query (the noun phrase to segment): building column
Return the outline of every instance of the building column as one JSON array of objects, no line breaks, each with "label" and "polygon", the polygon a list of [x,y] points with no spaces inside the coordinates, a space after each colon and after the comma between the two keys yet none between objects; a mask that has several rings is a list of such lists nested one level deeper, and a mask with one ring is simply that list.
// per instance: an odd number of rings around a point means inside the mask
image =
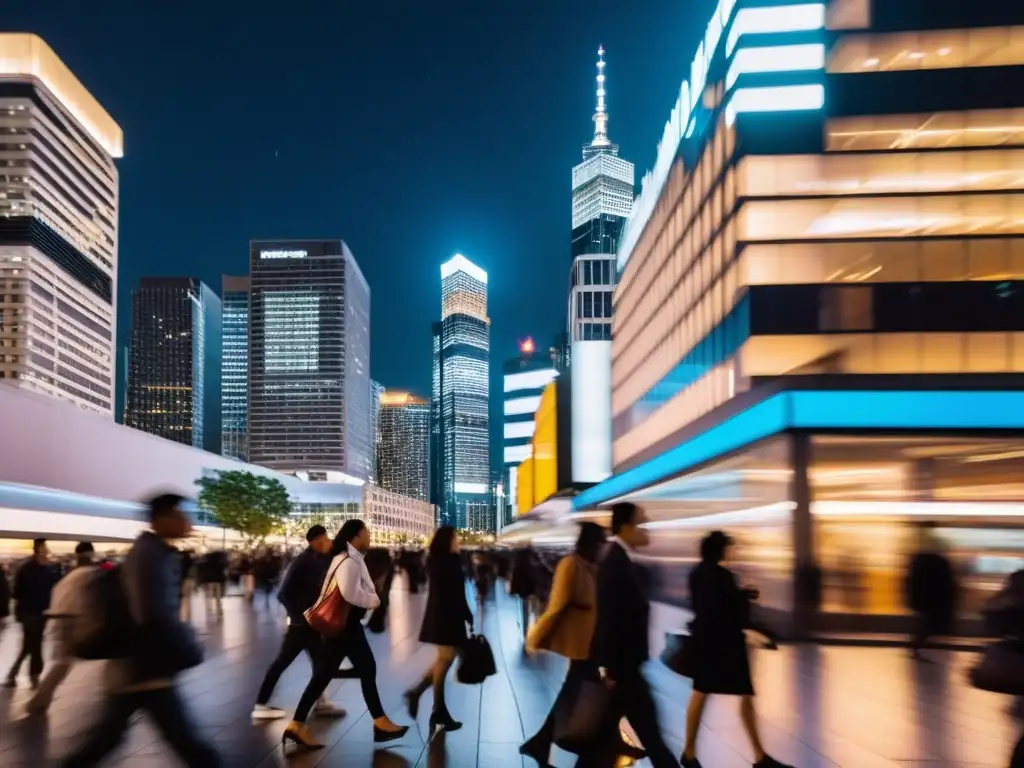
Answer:
[{"label": "building column", "polygon": [[814,535],[811,511],[811,492],[809,480],[809,467],[811,460],[811,439],[809,433],[790,434],[790,451],[792,475],[792,483],[790,497],[794,504],[792,516],[793,576],[793,606],[791,626],[793,638],[800,639],[808,637],[814,629],[820,604],[821,577],[814,548]]}]

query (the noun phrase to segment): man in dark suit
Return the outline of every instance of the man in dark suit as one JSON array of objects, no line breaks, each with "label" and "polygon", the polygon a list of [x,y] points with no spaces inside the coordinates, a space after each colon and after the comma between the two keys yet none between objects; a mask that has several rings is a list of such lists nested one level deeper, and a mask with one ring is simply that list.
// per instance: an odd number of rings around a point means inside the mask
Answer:
[{"label": "man in dark suit", "polygon": [[636,550],[648,545],[648,534],[642,526],[646,520],[643,510],[634,504],[623,502],[612,507],[612,538],[607,552],[599,568],[597,580],[597,623],[590,650],[590,660],[599,670],[602,680],[613,692],[610,718],[614,726],[603,730],[609,742],[595,746],[595,755],[581,755],[579,765],[613,765],[618,739],[617,721],[624,716],[635,731],[655,768],[678,768],[679,763],[662,740],[655,705],[649,685],[640,669],[649,659],[649,605],[646,569],[634,560]]}]

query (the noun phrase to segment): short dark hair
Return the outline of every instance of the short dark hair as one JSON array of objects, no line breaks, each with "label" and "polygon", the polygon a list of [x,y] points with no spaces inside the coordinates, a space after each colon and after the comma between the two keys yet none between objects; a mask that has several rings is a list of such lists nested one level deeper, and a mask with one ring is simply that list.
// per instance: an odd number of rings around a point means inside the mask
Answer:
[{"label": "short dark hair", "polygon": [[348,545],[367,528],[365,524],[361,519],[350,519],[343,524],[333,543],[333,551],[335,555],[341,554],[345,552]]},{"label": "short dark hair", "polygon": [[319,538],[328,534],[324,526],[317,524],[309,528],[306,535],[306,540],[310,543]]},{"label": "short dark hair", "polygon": [[38,538],[33,540],[33,553],[38,554],[42,548],[47,544],[47,540],[43,538]]},{"label": "short dark hair", "polygon": [[700,546],[700,555],[702,561],[712,563],[719,563],[724,559],[726,550],[733,542],[732,538],[723,531],[717,530],[706,535],[702,540]]},{"label": "short dark hair", "polygon": [[74,551],[76,555],[91,553],[94,553],[95,551],[93,544],[87,541],[79,542]]},{"label": "short dark hair", "polygon": [[630,502],[620,502],[612,505],[612,520],[611,527],[613,535],[617,535],[625,526],[633,524],[637,516],[639,509],[637,505]]},{"label": "short dark hair", "polygon": [[186,498],[178,494],[170,493],[156,495],[148,503],[148,510],[149,520],[153,522],[160,518],[171,514],[179,507]]},{"label": "short dark hair", "polygon": [[576,552],[585,552],[596,551],[605,540],[605,533],[603,528],[598,524],[590,521],[586,521],[580,524],[580,529],[576,545]]}]

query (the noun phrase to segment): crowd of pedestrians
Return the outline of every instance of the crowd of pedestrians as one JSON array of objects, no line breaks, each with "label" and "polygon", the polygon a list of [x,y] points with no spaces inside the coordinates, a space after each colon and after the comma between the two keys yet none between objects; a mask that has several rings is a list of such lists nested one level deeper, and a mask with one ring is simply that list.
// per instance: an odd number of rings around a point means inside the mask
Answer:
[{"label": "crowd of pedestrians", "polygon": [[[366,632],[385,632],[389,597],[396,572],[403,572],[409,592],[428,591],[419,641],[435,647],[434,660],[403,696],[410,716],[416,720],[423,695],[432,691],[429,737],[463,727],[448,707],[446,689],[458,661],[460,682],[480,682],[490,671],[467,672],[472,655],[488,654],[486,640],[473,634],[499,585],[519,600],[525,652],[552,652],[569,660],[568,671],[550,712],[519,753],[549,767],[553,745],[573,751],[584,768],[610,768],[623,758],[648,759],[655,768],[700,768],[697,744],[708,696],[726,695],[738,699],[740,721],[749,740],[756,768],[788,768],[765,752],[758,728],[746,632],[757,627],[750,612],[760,594],[741,584],[728,566],[732,538],[717,530],[701,541],[698,564],[689,573],[691,620],[680,647],[664,660],[672,670],[692,679],[682,754],[673,754],[663,740],[658,711],[643,668],[649,659],[650,578],[641,555],[648,543],[644,509],[626,502],[611,509],[610,534],[591,521],[581,524],[574,551],[563,555],[520,549],[465,552],[453,527],[439,527],[425,552],[410,549],[394,553],[371,546],[372,533],[361,520],[348,520],[333,538],[322,525],[311,526],[300,554],[264,547],[253,553],[212,551],[201,554],[175,546],[190,534],[191,524],[181,496],[162,495],[149,502],[150,528],[139,536],[123,561],[97,555],[91,542],[79,542],[72,561],[53,559],[45,540],[33,541],[33,555],[12,569],[0,565],[0,632],[10,612],[21,629],[21,648],[3,683],[14,688],[26,662],[32,694],[25,705],[29,715],[43,715],[77,659],[105,659],[103,709],[84,741],[61,761],[64,766],[95,766],[118,748],[136,711],[146,711],[170,747],[190,767],[220,766],[222,758],[196,727],[175,680],[203,660],[203,650],[191,625],[188,607],[196,590],[202,591],[209,617],[219,621],[227,588],[235,583],[246,602],[275,595],[288,614],[279,652],[264,674],[252,711],[253,721],[285,719],[290,710],[270,703],[281,676],[301,654],[308,657],[312,671],[281,738],[287,753],[324,748],[306,724],[310,716],[343,718],[346,711],[331,702],[325,691],[335,677],[358,678],[378,745],[402,739],[410,729],[387,715],[377,688],[377,665]],[[986,651],[972,678],[976,687],[1017,696],[1024,694],[1024,571],[1012,575],[986,612],[992,634],[1002,639]],[[957,586],[949,561],[927,536],[908,566],[907,603],[917,622],[909,647],[917,659],[931,636],[951,632]],[[1011,768],[1024,768],[1024,737],[1016,748]],[[627,720],[639,744],[624,739],[618,724]],[[44,668],[43,641],[52,636],[50,664]],[[466,586],[476,593],[475,614]]]}]

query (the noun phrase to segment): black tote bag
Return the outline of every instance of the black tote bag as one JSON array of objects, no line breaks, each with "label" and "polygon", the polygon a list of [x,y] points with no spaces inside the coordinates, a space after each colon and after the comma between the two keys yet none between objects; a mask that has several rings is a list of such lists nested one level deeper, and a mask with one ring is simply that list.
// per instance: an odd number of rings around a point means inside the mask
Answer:
[{"label": "black tote bag", "polygon": [[496,674],[496,663],[489,643],[483,635],[471,635],[462,650],[457,671],[457,680],[464,684],[482,684],[486,678]]},{"label": "black tote bag", "polygon": [[554,707],[554,743],[561,749],[578,754],[582,750],[594,744],[602,730],[608,723],[613,693],[602,681],[593,679],[581,679],[574,685],[563,686]]}]

